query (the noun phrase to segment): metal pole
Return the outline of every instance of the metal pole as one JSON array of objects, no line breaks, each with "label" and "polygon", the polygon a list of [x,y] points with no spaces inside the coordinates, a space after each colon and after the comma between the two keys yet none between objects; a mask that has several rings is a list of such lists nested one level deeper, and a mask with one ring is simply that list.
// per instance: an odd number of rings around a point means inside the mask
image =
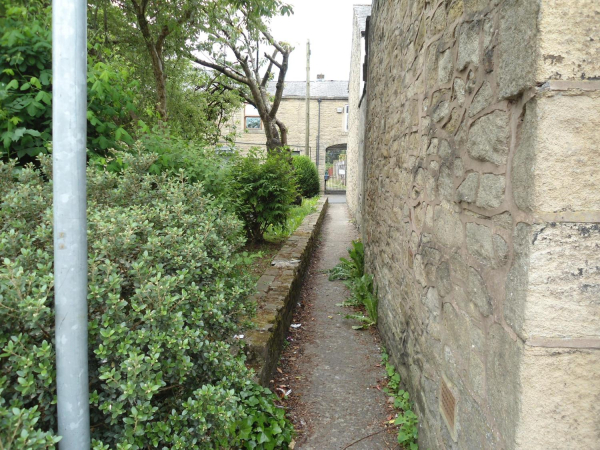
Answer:
[{"label": "metal pole", "polygon": [[321,119],[321,98],[318,98],[318,123],[317,132],[316,153],[316,163],[317,171],[319,167],[320,151],[320,141]]},{"label": "metal pole", "polygon": [[87,26],[86,21],[87,3],[82,0],[53,0],[52,30],[53,36],[53,174],[55,302],[58,434],[63,437],[58,446],[63,450],[85,450],[90,448],[89,393],[88,385],[87,282],[86,160],[87,60]]},{"label": "metal pole", "polygon": [[310,42],[311,41],[307,40],[306,55],[307,60],[306,61],[306,122],[305,145],[305,155],[310,157],[310,53]]}]

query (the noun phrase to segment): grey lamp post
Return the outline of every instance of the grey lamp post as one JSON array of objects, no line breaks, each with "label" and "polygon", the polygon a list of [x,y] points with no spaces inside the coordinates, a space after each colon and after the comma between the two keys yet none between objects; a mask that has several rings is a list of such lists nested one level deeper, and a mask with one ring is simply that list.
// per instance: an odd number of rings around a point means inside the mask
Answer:
[{"label": "grey lamp post", "polygon": [[56,365],[58,433],[62,438],[59,444],[60,450],[86,450],[90,448],[89,396],[88,381],[87,285],[86,159],[87,63],[87,26],[86,22],[87,4],[85,0],[53,0],[52,11],[53,120],[53,194],[54,228],[54,270]]}]

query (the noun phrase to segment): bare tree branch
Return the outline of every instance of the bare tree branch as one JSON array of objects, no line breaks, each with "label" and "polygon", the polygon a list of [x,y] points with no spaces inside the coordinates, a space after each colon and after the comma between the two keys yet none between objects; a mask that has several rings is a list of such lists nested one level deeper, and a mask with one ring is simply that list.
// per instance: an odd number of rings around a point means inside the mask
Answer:
[{"label": "bare tree branch", "polygon": [[277,82],[276,87],[275,97],[273,103],[270,113],[270,117],[273,119],[275,118],[281,102],[283,94],[285,77],[287,72],[289,55],[289,51],[285,51],[281,53],[283,58],[281,65]]},{"label": "bare tree branch", "polygon": [[235,92],[246,101],[245,102],[251,105],[256,108],[256,102],[244,92],[238,89],[225,84],[219,81],[215,81],[215,85],[216,84],[225,90],[232,91],[230,92]]},{"label": "bare tree branch", "polygon": [[264,53],[264,56],[270,61],[271,65],[273,65],[277,66],[280,70],[282,69],[282,65],[279,63],[273,58],[266,53]]},{"label": "bare tree branch", "polygon": [[236,73],[232,69],[207,61],[206,61],[196,57],[193,57],[193,61],[205,67],[213,69],[234,80],[246,85],[249,85],[249,81],[247,78]]},{"label": "bare tree branch", "polygon": [[[265,88],[269,79],[273,67],[273,63],[271,62],[270,62],[268,67],[262,80],[261,85],[262,88]],[[278,51],[279,50],[275,49],[272,56],[273,60],[277,55]]]}]

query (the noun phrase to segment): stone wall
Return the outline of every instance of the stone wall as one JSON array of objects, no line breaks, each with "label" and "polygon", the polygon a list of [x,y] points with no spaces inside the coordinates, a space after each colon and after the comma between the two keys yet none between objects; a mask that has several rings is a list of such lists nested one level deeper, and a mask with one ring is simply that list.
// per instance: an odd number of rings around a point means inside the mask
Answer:
[{"label": "stone wall", "polygon": [[[347,144],[348,134],[344,129],[344,113],[337,110],[342,109],[348,104],[348,99],[331,99],[325,98],[320,100],[320,127],[321,137],[317,146],[317,137],[319,128],[319,99],[313,97],[310,102],[310,158],[318,165],[322,190],[324,185],[325,153],[327,147],[339,144]],[[293,150],[297,150],[304,154],[305,145],[306,115],[305,98],[283,98],[277,117],[288,127],[288,143]],[[263,130],[251,130],[246,132],[242,131],[240,135],[236,140],[236,147],[245,153],[252,147],[258,147],[265,148],[266,139]],[[236,129],[243,130],[244,113],[243,108],[234,118]],[[319,155],[317,164],[317,147]]]},{"label": "stone wall", "polygon": [[480,448],[533,449],[600,448],[600,80],[600,3],[594,0],[374,0],[370,26],[368,57],[364,225],[367,265],[375,277],[380,299],[380,328],[384,340],[409,389],[420,420],[419,448],[476,449]]},{"label": "stone wall", "polygon": [[253,320],[254,328],[247,331],[244,337],[246,343],[245,350],[248,357],[247,362],[256,372],[257,381],[267,387],[277,365],[286,338],[288,334],[295,306],[298,302],[303,280],[313,252],[317,244],[319,234],[328,206],[328,200],[325,196],[317,202],[316,211],[306,216],[296,231],[289,237],[284,245],[274,258],[271,265],[260,278],[257,284],[257,292],[254,297],[257,305],[257,315]]},{"label": "stone wall", "polygon": [[349,84],[349,127],[347,157],[348,162],[347,187],[346,197],[349,211],[359,229],[361,229],[362,221],[363,179],[364,157],[364,132],[365,128],[364,119],[366,115],[366,102],[361,102],[364,90],[363,69],[365,40],[362,35],[366,28],[366,18],[371,12],[371,7],[366,5],[354,5],[351,57]]}]

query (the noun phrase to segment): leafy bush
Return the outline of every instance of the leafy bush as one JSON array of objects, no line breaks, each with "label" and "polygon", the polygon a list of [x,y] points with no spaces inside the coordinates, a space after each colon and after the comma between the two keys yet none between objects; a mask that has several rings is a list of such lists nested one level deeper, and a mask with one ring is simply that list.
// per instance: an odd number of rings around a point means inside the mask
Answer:
[{"label": "leafy bush", "polygon": [[[89,272],[89,361],[92,435],[95,449],[122,448],[273,448],[291,441],[291,429],[282,411],[273,405],[274,395],[254,383],[240,353],[232,351],[233,338],[254,308],[249,296],[254,287],[236,251],[243,244],[242,224],[199,186],[182,178],[146,175],[156,156],[143,154],[138,155],[119,154],[126,166],[121,175],[93,167],[88,170]],[[4,257],[0,269],[0,430],[12,430],[12,434],[0,433],[0,448],[46,448],[56,442],[56,410],[52,254],[52,184],[30,166],[18,172],[0,161],[0,254]],[[46,177],[51,177],[48,155],[39,159]]]},{"label": "leafy bush", "polygon": [[310,198],[318,195],[320,191],[320,185],[318,172],[315,164],[306,156],[295,156],[293,159],[293,164],[299,192],[304,198]]},{"label": "leafy bush", "polygon": [[293,206],[290,210],[288,217],[285,224],[277,226],[270,226],[265,233],[265,240],[272,242],[278,242],[283,240],[290,236],[302,223],[306,216],[316,211],[316,205],[319,199],[317,196],[311,199],[303,198],[301,206]]},{"label": "leafy bush", "polygon": [[4,151],[11,157],[35,156],[45,150],[45,142],[51,137],[51,34],[49,9],[33,2],[29,8],[11,5],[10,0],[1,0],[0,5],[0,92],[0,137]]},{"label": "leafy bush", "polygon": [[[4,68],[0,74],[0,138],[6,159],[17,157],[27,163],[39,154],[47,152],[46,147],[51,135],[52,95],[51,44],[51,9],[40,1],[28,2],[27,6],[11,6],[9,0],[0,0],[0,11],[5,10],[6,14],[0,14],[0,68]],[[112,65],[89,56],[88,60],[87,91],[88,109],[87,113],[88,125],[87,147],[93,152],[103,154],[107,149],[118,147],[120,140],[131,145],[134,141],[130,134],[134,117],[138,112],[134,104],[137,96],[137,83],[133,81],[129,70],[114,57]],[[111,56],[106,51],[103,57]]]},{"label": "leafy bush", "polygon": [[206,192],[218,198],[224,198],[230,192],[231,174],[231,169],[237,158],[237,154],[221,154],[213,148],[208,148],[191,141],[180,138],[169,133],[165,130],[155,127],[151,130],[145,127],[141,139],[147,151],[157,154],[158,158],[150,168],[150,173],[158,174],[162,173],[177,174],[182,170],[189,181],[203,183]]},{"label": "leafy bush", "polygon": [[247,238],[253,242],[260,242],[264,240],[264,234],[269,226],[275,227],[284,225],[293,201],[296,196],[296,187],[289,158],[286,152],[272,153],[265,158],[260,156],[259,152],[253,151],[248,156],[238,159],[234,164],[232,170],[232,180],[230,188],[230,195],[233,200],[238,216],[243,220]]}]

